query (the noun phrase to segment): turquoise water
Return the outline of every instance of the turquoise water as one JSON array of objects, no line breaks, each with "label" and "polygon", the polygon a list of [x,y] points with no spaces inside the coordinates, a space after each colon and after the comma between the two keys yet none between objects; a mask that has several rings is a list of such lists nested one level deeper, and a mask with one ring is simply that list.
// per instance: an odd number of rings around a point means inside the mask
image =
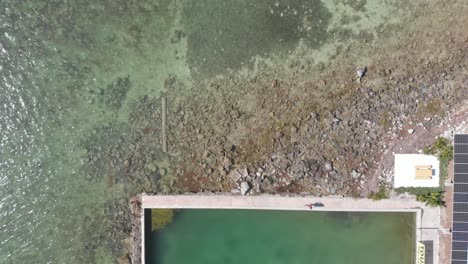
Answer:
[{"label": "turquoise water", "polygon": [[199,264],[231,263],[302,264],[409,264],[414,262],[415,216],[410,213],[335,213],[280,211],[218,210],[182,210],[177,213],[173,222],[164,228],[151,234],[153,244],[147,247],[151,254],[149,264],[180,264],[184,263]]},{"label": "turquoise water", "polygon": [[[136,1],[98,0],[71,1],[67,0],[0,0],[0,263],[114,263],[129,252],[125,240],[130,233],[129,198],[141,192],[181,192],[198,188],[173,185],[178,179],[173,172],[182,171],[179,161],[191,161],[192,155],[184,149],[178,153],[162,153],[160,145],[160,96],[167,95],[170,129],[173,133],[168,136],[170,149],[186,137],[177,137],[176,128],[185,127],[174,117],[183,115],[180,108],[215,89],[222,95],[247,87],[251,90],[257,89],[233,80],[230,86],[209,85],[211,81],[226,78],[241,80],[246,72],[250,72],[249,80],[259,80],[287,64],[307,78],[318,75],[343,51],[364,60],[375,41],[392,37],[412,20],[416,1],[365,0],[361,1],[335,0],[224,1],[214,0],[193,1],[147,0]],[[249,101],[237,103],[251,110],[254,117],[258,98],[250,95]],[[203,120],[204,129],[217,131],[216,123],[224,117],[217,116],[215,120]],[[221,105],[226,105],[223,115],[235,110],[223,96],[214,100]],[[186,110],[182,121],[193,119],[197,112],[209,112],[195,107],[190,111]],[[234,140],[252,135],[222,135],[216,140]],[[345,49],[363,41],[367,43],[367,49]],[[225,191],[217,181],[213,179],[212,189]],[[194,136],[190,144],[184,142],[183,146],[194,146],[199,140]]]}]

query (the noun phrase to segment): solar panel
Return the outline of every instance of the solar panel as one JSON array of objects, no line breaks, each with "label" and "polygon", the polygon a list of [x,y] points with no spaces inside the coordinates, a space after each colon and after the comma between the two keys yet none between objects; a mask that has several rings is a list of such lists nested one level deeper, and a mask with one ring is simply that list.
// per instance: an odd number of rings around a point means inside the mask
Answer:
[{"label": "solar panel", "polygon": [[453,242],[452,246],[452,250],[460,251],[464,251],[468,250],[468,242]]},{"label": "solar panel", "polygon": [[453,215],[453,221],[456,222],[468,222],[468,214],[464,213],[458,213],[454,212]]},{"label": "solar panel", "polygon": [[458,183],[457,185],[456,181],[454,187],[454,192],[457,193],[461,192],[462,193],[468,193],[468,184],[464,184]]},{"label": "solar panel", "polygon": [[457,173],[455,174],[454,175],[454,182],[459,183],[468,183],[468,174],[463,174]]},{"label": "solar panel", "polygon": [[468,230],[468,223],[453,223],[453,231],[456,231],[454,232],[461,230],[461,231],[466,230]]},{"label": "solar panel", "polygon": [[[454,212],[468,212],[468,203],[454,203],[453,209],[454,207]],[[468,229],[467,230],[468,232]]]},{"label": "solar panel", "polygon": [[457,144],[468,144],[468,135],[466,134],[456,134],[454,137],[454,143]]},{"label": "solar panel", "polygon": [[454,148],[454,153],[457,154],[467,154],[468,152],[468,145],[458,145],[456,144]]},{"label": "solar panel", "polygon": [[452,240],[452,264],[468,264],[468,134],[463,135],[455,135],[454,138],[454,183],[453,188],[454,192],[453,197],[453,207]]},{"label": "solar panel", "polygon": [[[453,206],[453,212],[456,213],[468,213],[468,203],[454,203]],[[468,233],[468,230],[466,230],[467,231]]]},{"label": "solar panel", "polygon": [[466,232],[453,232],[452,235],[452,240],[455,241],[467,241],[468,243],[468,233]]},{"label": "solar panel", "polygon": [[467,252],[465,251],[452,251],[452,259],[455,260],[465,260],[465,264],[467,260]]},{"label": "solar panel", "polygon": [[457,173],[468,173],[468,164],[454,164],[454,171]]},{"label": "solar panel", "polygon": [[468,193],[455,193],[453,198],[453,202],[457,203],[462,202],[468,202]]},{"label": "solar panel", "polygon": [[454,159],[454,163],[463,163],[468,164],[468,155],[466,154],[458,154],[460,155],[455,155]]}]

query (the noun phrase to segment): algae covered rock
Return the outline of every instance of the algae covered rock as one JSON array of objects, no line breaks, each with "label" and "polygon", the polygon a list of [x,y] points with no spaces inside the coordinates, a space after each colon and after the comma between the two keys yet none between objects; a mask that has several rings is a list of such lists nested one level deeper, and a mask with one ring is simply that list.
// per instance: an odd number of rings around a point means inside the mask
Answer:
[{"label": "algae covered rock", "polygon": [[158,230],[164,228],[167,224],[171,223],[174,217],[174,210],[172,209],[152,209],[152,231]]}]

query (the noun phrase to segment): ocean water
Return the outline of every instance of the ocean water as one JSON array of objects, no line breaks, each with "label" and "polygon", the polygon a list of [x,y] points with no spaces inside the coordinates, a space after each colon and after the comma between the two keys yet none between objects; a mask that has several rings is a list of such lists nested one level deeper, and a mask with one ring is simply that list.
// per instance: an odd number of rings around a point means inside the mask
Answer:
[{"label": "ocean water", "polygon": [[411,213],[366,213],[273,211],[231,210],[183,210],[176,213],[174,221],[162,229],[151,233],[151,244],[146,248],[150,255],[149,264],[170,264],[191,263],[195,264],[234,263],[249,263],[282,264],[286,263],[303,264],[410,264],[414,262],[415,229],[415,216]]},{"label": "ocean water", "polygon": [[[299,57],[315,67],[309,74],[314,76],[334,59],[335,54],[349,45],[365,41],[371,45],[375,40],[390,38],[410,20],[416,4],[405,1],[363,0],[359,1],[337,0],[219,1],[213,0],[191,1],[150,0],[134,1],[96,0],[71,1],[67,0],[0,0],[0,263],[112,263],[125,252],[122,243],[124,237],[116,229],[128,234],[129,219],[123,214],[129,198],[142,191],[162,191],[157,167],[168,163],[159,146],[159,136],[144,138],[159,127],[154,102],[168,91],[182,96],[190,93],[191,89],[206,80],[246,72],[256,72],[260,63],[273,67],[282,64],[286,59]],[[367,52],[357,49],[349,53]],[[278,249],[279,254],[289,254]]]}]

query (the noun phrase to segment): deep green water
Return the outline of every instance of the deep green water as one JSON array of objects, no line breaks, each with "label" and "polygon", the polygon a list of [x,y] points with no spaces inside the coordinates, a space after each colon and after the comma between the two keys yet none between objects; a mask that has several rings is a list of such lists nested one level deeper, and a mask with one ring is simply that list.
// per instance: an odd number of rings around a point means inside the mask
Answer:
[{"label": "deep green water", "polygon": [[[196,1],[146,0],[137,1],[111,0],[0,0],[0,263],[112,263],[126,251],[117,245],[124,237],[110,237],[111,230],[119,230],[128,234],[129,219],[111,204],[119,198],[125,206],[129,197],[143,191],[160,191],[155,166],[165,162],[156,139],[147,140],[154,145],[140,143],[143,128],[160,124],[150,115],[151,101],[173,88],[183,95],[199,81],[228,73],[252,70],[260,62],[275,65],[290,57],[303,59],[320,70],[327,66],[336,52],[351,42],[371,41],[394,34],[401,22],[411,17],[412,4],[402,0],[321,1],[287,0],[271,1],[230,1],[208,0]],[[126,158],[139,156],[140,171],[132,173],[132,180],[122,177]],[[175,79],[177,85],[168,85]],[[137,144],[144,146],[135,150]]]},{"label": "deep green water", "polygon": [[177,213],[174,221],[163,229],[152,233],[152,245],[146,248],[151,252],[149,264],[227,264],[231,263],[256,264],[260,263],[273,264],[409,264],[414,262],[415,224],[414,213],[363,213],[272,211],[226,210],[182,210]]}]

